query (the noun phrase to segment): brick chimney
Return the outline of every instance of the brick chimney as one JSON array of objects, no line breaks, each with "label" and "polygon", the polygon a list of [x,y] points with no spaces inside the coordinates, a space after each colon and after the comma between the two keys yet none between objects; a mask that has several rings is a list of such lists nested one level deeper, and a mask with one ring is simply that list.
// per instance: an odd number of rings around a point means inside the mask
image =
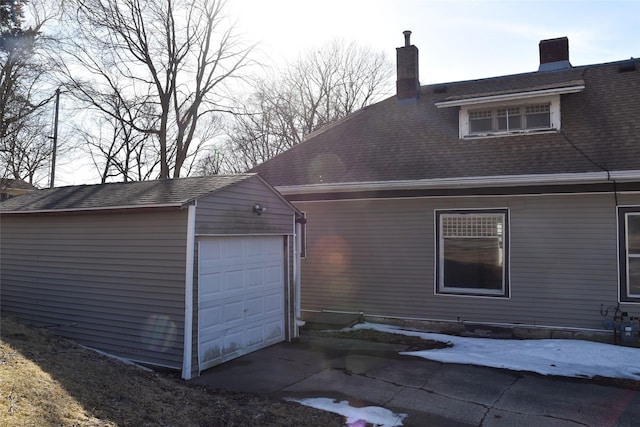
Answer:
[{"label": "brick chimney", "polygon": [[572,67],[569,61],[569,43],[567,37],[560,37],[560,38],[541,40],[539,43],[539,47],[540,63],[538,71],[547,71],[568,68]]},{"label": "brick chimney", "polygon": [[410,39],[411,31],[403,31],[404,36],[405,45],[396,49],[397,53],[397,80],[396,84],[398,100],[417,99],[419,95],[420,89],[418,66],[418,48],[410,43]]}]

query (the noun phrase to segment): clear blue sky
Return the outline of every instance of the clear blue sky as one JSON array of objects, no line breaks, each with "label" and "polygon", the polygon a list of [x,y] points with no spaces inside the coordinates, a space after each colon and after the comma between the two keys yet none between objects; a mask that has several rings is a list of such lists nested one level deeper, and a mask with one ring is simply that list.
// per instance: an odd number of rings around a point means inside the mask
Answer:
[{"label": "clear blue sky", "polygon": [[538,68],[538,42],[543,39],[568,36],[571,62],[575,66],[613,61],[640,56],[640,0],[612,0],[606,1],[584,0],[493,1],[485,0],[329,0],[317,1],[295,0],[228,0],[228,11],[237,21],[236,27],[250,40],[259,42],[263,52],[271,58],[293,56],[305,48],[317,46],[333,38],[339,37],[349,41],[353,40],[385,53],[395,63],[395,48],[403,45],[402,31],[409,30],[413,32],[411,40],[420,50],[420,79],[422,84],[471,79],[532,71]]}]

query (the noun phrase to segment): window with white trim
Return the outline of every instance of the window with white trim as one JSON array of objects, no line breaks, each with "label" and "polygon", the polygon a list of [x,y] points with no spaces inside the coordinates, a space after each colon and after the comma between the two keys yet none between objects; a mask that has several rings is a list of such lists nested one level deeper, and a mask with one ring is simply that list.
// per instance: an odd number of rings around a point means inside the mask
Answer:
[{"label": "window with white trim", "polygon": [[551,112],[549,103],[511,106],[506,106],[488,109],[479,109],[469,110],[469,135],[505,132],[519,132],[529,130],[546,130],[551,129]]},{"label": "window with white trim", "polygon": [[504,297],[509,297],[509,287],[508,283],[509,271],[508,253],[509,233],[508,210],[503,209],[489,210],[448,210],[436,211],[436,293]]},{"label": "window with white trim", "polygon": [[629,302],[640,302],[640,207],[625,207],[618,210],[619,231],[620,279],[620,301]]},{"label": "window with white trim", "polygon": [[548,96],[538,98],[519,100],[512,100],[507,103],[503,102],[481,103],[461,106],[460,113],[460,138],[485,137],[551,131],[560,129],[560,96]]}]

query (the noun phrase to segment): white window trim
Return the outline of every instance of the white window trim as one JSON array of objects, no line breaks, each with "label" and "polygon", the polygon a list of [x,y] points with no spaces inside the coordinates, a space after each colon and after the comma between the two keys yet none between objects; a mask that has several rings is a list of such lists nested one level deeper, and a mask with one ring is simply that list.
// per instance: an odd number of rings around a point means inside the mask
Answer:
[{"label": "white window trim", "polygon": [[[459,139],[485,138],[500,136],[510,136],[514,135],[547,132],[556,132],[561,129],[560,99],[560,95],[548,95],[550,96],[533,97],[522,99],[512,99],[507,102],[503,101],[495,102],[477,103],[461,106],[459,112]],[[506,131],[496,131],[484,133],[471,133],[470,128],[469,111],[481,109],[492,109],[516,106],[525,106],[535,104],[548,104],[550,105],[550,128],[526,129],[522,129]]]}]

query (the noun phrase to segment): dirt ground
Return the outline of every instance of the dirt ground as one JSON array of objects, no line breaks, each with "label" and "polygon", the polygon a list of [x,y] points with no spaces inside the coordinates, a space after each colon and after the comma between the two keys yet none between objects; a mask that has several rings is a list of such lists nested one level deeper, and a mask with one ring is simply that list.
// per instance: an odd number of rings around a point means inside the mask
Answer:
[{"label": "dirt ground", "polygon": [[150,371],[112,359],[38,329],[27,327],[11,319],[2,317],[0,334],[0,426],[249,426],[344,426],[344,417],[291,402],[271,400],[250,394],[221,392],[187,385],[174,374]]}]

